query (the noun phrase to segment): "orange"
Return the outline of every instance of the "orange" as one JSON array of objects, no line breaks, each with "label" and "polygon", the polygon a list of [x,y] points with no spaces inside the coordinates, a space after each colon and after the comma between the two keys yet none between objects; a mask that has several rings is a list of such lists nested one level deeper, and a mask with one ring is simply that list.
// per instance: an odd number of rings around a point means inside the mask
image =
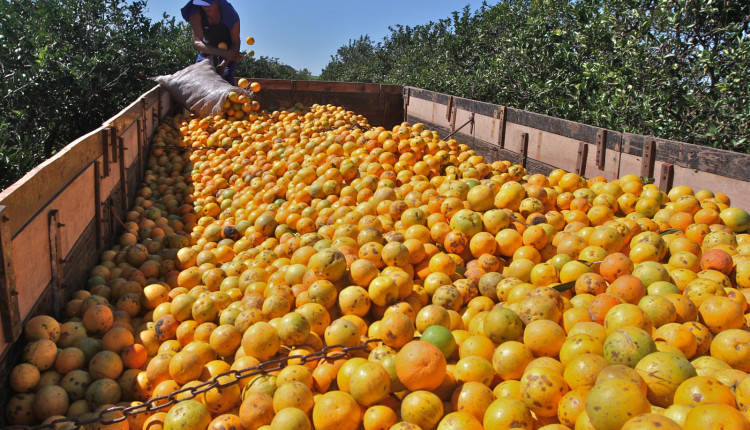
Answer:
[{"label": "orange", "polygon": [[433,390],[442,384],[445,375],[447,363],[445,357],[440,349],[427,342],[421,341],[411,341],[403,346],[396,356],[396,372],[399,379],[407,389],[412,391],[425,389],[426,390]]},{"label": "orange", "polygon": [[383,405],[375,405],[368,408],[365,412],[362,421],[365,430],[386,430],[390,428],[398,422],[397,414],[390,407]]},{"label": "orange", "polygon": [[729,429],[746,430],[750,429],[750,422],[735,408],[724,404],[716,403],[712,404],[701,404],[692,409],[687,415],[684,426],[684,430],[700,430],[710,428],[722,428]]},{"label": "orange", "polygon": [[736,406],[734,395],[729,387],[722,384],[714,378],[705,376],[698,376],[685,380],[677,389],[674,396],[674,404],[684,404],[693,405],[709,403],[722,403],[732,407]]},{"label": "orange", "polygon": [[350,394],[340,391],[330,391],[320,396],[317,400],[313,408],[312,417],[313,424],[316,429],[323,430],[356,430],[360,424],[361,418],[361,411],[360,407]]},{"label": "orange", "polygon": [[633,272],[634,265],[628,256],[622,253],[617,252],[607,255],[602,261],[599,267],[599,272],[606,282],[611,283],[621,276],[628,275]]}]

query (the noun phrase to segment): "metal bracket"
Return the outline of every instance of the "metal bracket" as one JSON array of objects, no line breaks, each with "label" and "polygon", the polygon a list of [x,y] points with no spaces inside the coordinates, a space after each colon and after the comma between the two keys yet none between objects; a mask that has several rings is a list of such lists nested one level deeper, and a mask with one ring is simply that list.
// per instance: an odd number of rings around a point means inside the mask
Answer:
[{"label": "metal bracket", "polygon": [[586,163],[588,156],[588,146],[584,141],[579,142],[579,147],[577,156],[576,169],[576,173],[581,176],[585,176],[585,171]]},{"label": "metal bracket", "polygon": [[640,175],[643,177],[652,178],[654,174],[655,155],[656,149],[656,143],[654,139],[647,138],[643,143],[643,148],[641,162],[641,168]]},{"label": "metal bracket", "polygon": [[117,164],[118,160],[118,153],[117,144],[118,140],[117,131],[116,127],[112,126],[107,127],[110,129],[109,134],[110,141],[109,143],[111,147],[112,153],[112,162]]},{"label": "metal bracket", "polygon": [[102,178],[105,178],[109,176],[109,136],[110,128],[103,128],[101,131],[102,153],[103,161],[103,165]]},{"label": "metal bracket", "polygon": [[605,165],[606,159],[606,148],[607,134],[607,130],[602,129],[597,132],[596,137],[597,152],[596,157],[596,161],[597,167],[601,170],[603,170]]},{"label": "metal bracket", "polygon": [[504,148],[505,140],[506,126],[507,110],[506,106],[501,106],[499,114],[499,123],[500,121],[499,127],[497,143],[500,148]]},{"label": "metal bracket", "polygon": [[454,114],[453,110],[454,98],[453,96],[450,96],[446,110],[446,119],[449,123],[451,122],[451,118]]},{"label": "metal bracket", "polygon": [[59,214],[58,210],[50,210],[48,213],[49,241],[51,272],[51,282],[53,295],[54,309],[55,315],[60,316],[62,312],[64,300],[64,291],[62,283],[62,277],[63,265],[65,261],[62,257],[60,231],[59,229],[64,225],[59,223]]},{"label": "metal bracket", "polygon": [[521,165],[525,168],[526,168],[527,160],[528,148],[529,134],[525,132],[521,134],[521,148],[520,152],[521,158]]},{"label": "metal bracket", "polygon": [[673,164],[664,163],[661,168],[661,172],[659,185],[659,189],[664,192],[666,192],[672,188],[674,175],[674,168]]},{"label": "metal bracket", "polygon": [[128,208],[127,180],[127,173],[125,165],[124,154],[124,140],[121,136],[117,138],[118,144],[119,159],[120,179],[120,190],[122,198],[120,202],[123,216],[127,212]]},{"label": "metal bracket", "polygon": [[0,322],[2,326],[5,342],[12,342],[18,339],[23,331],[18,301],[18,292],[16,288],[16,280],[12,258],[12,250],[10,229],[8,223],[9,219],[5,214],[6,206],[0,205]]},{"label": "metal bracket", "polygon": [[97,250],[101,249],[103,245],[102,238],[103,238],[102,225],[102,213],[101,190],[100,163],[98,160],[94,162],[94,198],[95,220],[95,233]]}]

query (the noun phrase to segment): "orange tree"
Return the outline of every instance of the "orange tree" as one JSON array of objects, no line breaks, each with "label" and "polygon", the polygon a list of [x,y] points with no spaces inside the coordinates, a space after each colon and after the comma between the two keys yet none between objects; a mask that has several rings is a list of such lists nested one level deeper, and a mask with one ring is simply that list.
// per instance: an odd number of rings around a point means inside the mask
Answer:
[{"label": "orange tree", "polygon": [[355,39],[339,49],[320,75],[323,80],[360,81],[411,85],[479,100],[506,105],[622,131],[653,135],[745,152],[749,151],[750,112],[747,108],[750,97],[750,3],[746,0],[731,2],[640,0],[573,1],[565,0],[508,0],[472,11],[467,7],[448,18],[413,27],[395,26],[386,38],[376,43],[366,36]]},{"label": "orange tree", "polygon": [[133,98],[155,84],[147,77],[176,70],[192,60],[194,52],[183,23],[177,24],[173,18],[154,23],[144,15],[145,1],[95,0],[85,2],[74,0],[19,0],[0,3],[0,69],[3,77],[0,81],[0,96],[4,108],[0,114],[0,188],[7,186],[29,169],[81,134],[98,126],[104,120],[131,102]]}]

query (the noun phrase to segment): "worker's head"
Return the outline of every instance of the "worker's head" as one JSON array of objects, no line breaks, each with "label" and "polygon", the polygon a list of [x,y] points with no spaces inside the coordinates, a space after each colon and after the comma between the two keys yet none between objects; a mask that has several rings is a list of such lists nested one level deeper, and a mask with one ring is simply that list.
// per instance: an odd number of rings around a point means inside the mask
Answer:
[{"label": "worker's head", "polygon": [[197,6],[202,6],[209,7],[215,4],[216,2],[216,0],[193,0],[193,2],[192,3]]}]

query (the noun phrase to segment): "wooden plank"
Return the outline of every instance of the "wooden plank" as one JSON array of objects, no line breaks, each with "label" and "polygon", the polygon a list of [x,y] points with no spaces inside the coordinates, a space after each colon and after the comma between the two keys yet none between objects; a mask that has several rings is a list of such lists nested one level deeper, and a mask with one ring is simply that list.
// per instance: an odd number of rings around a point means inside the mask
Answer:
[{"label": "wooden plank", "polygon": [[21,318],[25,319],[46,286],[50,284],[51,264],[49,257],[49,236],[48,232],[49,226],[47,212],[45,211],[31,219],[26,227],[19,232],[12,240],[12,258],[15,263],[16,288],[19,294],[18,301]]},{"label": "wooden plank", "polygon": [[[601,128],[553,117],[512,108],[508,108],[508,121],[517,124],[523,125],[543,131],[556,134],[573,139],[585,141],[591,143],[596,143],[596,136]],[[620,137],[618,133],[607,133],[606,144],[607,149],[615,149],[619,150],[620,142]]]},{"label": "wooden plank", "polygon": [[135,100],[131,104],[103,123],[104,126],[109,126],[114,127],[116,131],[116,135],[119,135],[132,125],[142,114],[141,108],[141,104],[139,100]]},{"label": "wooden plank", "polygon": [[646,142],[653,139],[656,143],[655,160],[687,168],[740,180],[750,183],[750,171],[747,167],[750,163],[750,154],[740,153],[675,141],[627,133],[623,133],[624,146],[623,151],[633,155],[641,156]]},{"label": "wooden plank", "polygon": [[101,130],[97,129],[77,139],[52,157],[30,171],[16,183],[3,190],[0,194],[0,205],[5,205],[7,209],[6,215],[9,219],[9,229],[11,236],[15,237],[22,228],[56,195],[76,176],[101,155]]},{"label": "wooden plank", "polygon": [[7,342],[12,342],[18,339],[22,331],[21,318],[18,302],[18,293],[16,289],[16,282],[15,271],[12,257],[11,236],[8,222],[9,220],[6,215],[7,206],[0,206],[0,315],[0,321],[2,325],[3,340]]}]

